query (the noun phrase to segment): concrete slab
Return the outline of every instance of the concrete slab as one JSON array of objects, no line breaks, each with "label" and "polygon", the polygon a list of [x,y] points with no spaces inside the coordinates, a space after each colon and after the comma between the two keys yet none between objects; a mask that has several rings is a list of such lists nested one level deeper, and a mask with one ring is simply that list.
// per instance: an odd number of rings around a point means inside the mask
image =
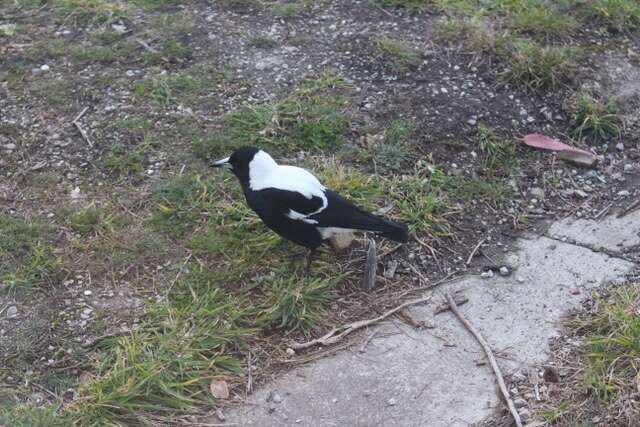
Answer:
[{"label": "concrete slab", "polygon": [[619,252],[627,248],[640,245],[640,209],[621,218],[618,218],[614,215],[607,216],[599,222],[590,220],[569,218],[554,223],[548,231],[548,235],[552,237],[565,240],[598,249],[603,248],[610,251]]},{"label": "concrete slab", "polygon": [[[365,353],[346,351],[294,370],[262,387],[249,398],[252,403],[235,409],[227,414],[228,421],[244,426],[342,426],[458,427],[477,422],[490,415],[499,403],[493,375],[488,366],[477,366],[476,362],[484,357],[481,348],[451,313],[444,313],[435,317],[435,329],[417,331],[395,321],[381,325],[381,331],[368,345]],[[469,276],[438,291],[464,290],[470,301],[461,309],[483,333],[495,350],[508,354],[513,361],[499,360],[506,372],[547,358],[548,339],[557,333],[558,322],[566,311],[579,305],[585,290],[621,277],[633,267],[631,263],[575,245],[563,243],[544,237],[518,241],[519,251],[509,257],[509,262],[516,267],[512,277],[485,279]],[[433,306],[441,301],[441,295],[434,294],[434,304],[412,309],[416,319],[433,317]]]}]

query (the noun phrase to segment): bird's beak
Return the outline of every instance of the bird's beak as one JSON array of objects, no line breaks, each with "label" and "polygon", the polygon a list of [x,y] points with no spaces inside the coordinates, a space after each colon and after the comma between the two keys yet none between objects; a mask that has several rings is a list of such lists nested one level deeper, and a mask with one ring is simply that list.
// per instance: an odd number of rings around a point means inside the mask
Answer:
[{"label": "bird's beak", "polygon": [[212,165],[214,167],[219,168],[223,167],[230,168],[231,166],[231,164],[229,162],[230,158],[228,157],[214,162]]}]

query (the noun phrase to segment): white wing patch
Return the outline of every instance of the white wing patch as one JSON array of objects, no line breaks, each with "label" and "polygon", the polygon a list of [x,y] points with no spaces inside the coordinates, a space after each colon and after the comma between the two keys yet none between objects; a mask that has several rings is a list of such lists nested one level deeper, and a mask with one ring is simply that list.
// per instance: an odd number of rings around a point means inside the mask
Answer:
[{"label": "white wing patch", "polygon": [[318,213],[318,211],[315,212],[307,215],[302,214],[293,210],[294,209],[290,209],[289,213],[287,213],[287,217],[291,219],[298,220],[311,224],[318,224],[318,221],[311,219],[307,218],[307,217],[312,215]]},{"label": "white wing patch", "polygon": [[315,211],[308,214],[302,214],[291,209],[286,217],[296,220],[300,220],[312,224],[317,224],[318,222],[308,217],[318,214],[327,208],[328,201],[324,192],[325,188],[315,176],[306,170],[298,167],[285,165],[279,165],[265,151],[258,151],[249,165],[249,185],[252,190],[257,191],[269,188],[273,188],[287,191],[296,192],[308,199],[318,196],[322,201],[322,206]]}]

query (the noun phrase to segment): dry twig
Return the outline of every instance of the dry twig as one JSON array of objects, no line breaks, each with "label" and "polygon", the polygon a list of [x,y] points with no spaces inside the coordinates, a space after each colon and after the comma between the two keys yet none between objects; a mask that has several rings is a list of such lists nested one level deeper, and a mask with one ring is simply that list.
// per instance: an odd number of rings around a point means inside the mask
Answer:
[{"label": "dry twig", "polygon": [[379,329],[376,329],[364,340],[360,349],[359,350],[360,353],[364,353],[367,345],[375,336],[379,331]]},{"label": "dry twig", "polygon": [[477,245],[474,247],[467,260],[466,263],[467,266],[471,264],[472,259],[481,246],[485,241],[486,239],[483,238],[483,239],[479,241]]},{"label": "dry twig", "polygon": [[513,417],[517,427],[522,427],[522,422],[513,402],[506,387],[502,374],[489,345],[480,333],[464,316],[459,309],[453,297],[447,292],[446,297],[449,304],[450,308],[467,329],[471,332],[482,347],[486,355],[497,378],[500,390],[507,403],[510,412]]},{"label": "dry twig", "polygon": [[396,307],[373,319],[357,321],[333,329],[323,336],[319,338],[303,343],[291,343],[290,347],[296,350],[305,349],[317,345],[322,345],[324,346],[334,344],[338,342],[346,336],[357,330],[368,326],[383,320],[406,307],[426,302],[431,299],[431,295],[426,296],[415,300],[408,301]]},{"label": "dry twig", "polygon": [[625,216],[636,209],[640,207],[640,199],[639,199],[632,203],[626,208],[617,215],[617,218],[621,218]]},{"label": "dry twig", "polygon": [[79,122],[79,121],[89,108],[90,107],[86,107],[73,119],[72,123],[77,129],[83,138],[92,149],[93,145],[89,137],[87,132],[83,129]]}]

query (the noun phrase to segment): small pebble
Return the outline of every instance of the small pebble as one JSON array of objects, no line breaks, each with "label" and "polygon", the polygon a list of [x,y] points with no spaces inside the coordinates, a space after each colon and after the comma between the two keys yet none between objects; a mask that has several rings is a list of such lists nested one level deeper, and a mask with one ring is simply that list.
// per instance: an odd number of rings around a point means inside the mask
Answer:
[{"label": "small pebble", "polygon": [[397,400],[394,398],[390,398],[387,402],[388,405],[391,406],[395,406],[397,404]]},{"label": "small pebble", "polygon": [[482,272],[481,275],[482,278],[491,278],[495,275],[494,274],[492,270],[489,270]]},{"label": "small pebble", "polygon": [[283,397],[277,393],[273,395],[272,400],[275,403],[281,403],[283,401]]},{"label": "small pebble", "polygon": [[44,72],[49,71],[50,69],[49,65],[45,64],[44,64],[40,66],[40,70]]},{"label": "small pebble", "polygon": [[15,318],[18,314],[18,310],[16,306],[11,306],[7,309],[6,316],[7,318],[12,319],[10,318]]},{"label": "small pebble", "polygon": [[621,197],[626,197],[630,195],[630,191],[626,190],[622,190],[617,193],[617,195]]},{"label": "small pebble", "polygon": [[294,356],[296,351],[291,348],[287,348],[286,350],[286,354],[289,356]]},{"label": "small pebble", "polygon": [[505,266],[501,266],[499,270],[500,275],[505,277],[510,275],[510,270]]},{"label": "small pebble", "polygon": [[92,295],[92,291],[90,290],[86,290],[82,293],[86,296],[90,296]]}]

